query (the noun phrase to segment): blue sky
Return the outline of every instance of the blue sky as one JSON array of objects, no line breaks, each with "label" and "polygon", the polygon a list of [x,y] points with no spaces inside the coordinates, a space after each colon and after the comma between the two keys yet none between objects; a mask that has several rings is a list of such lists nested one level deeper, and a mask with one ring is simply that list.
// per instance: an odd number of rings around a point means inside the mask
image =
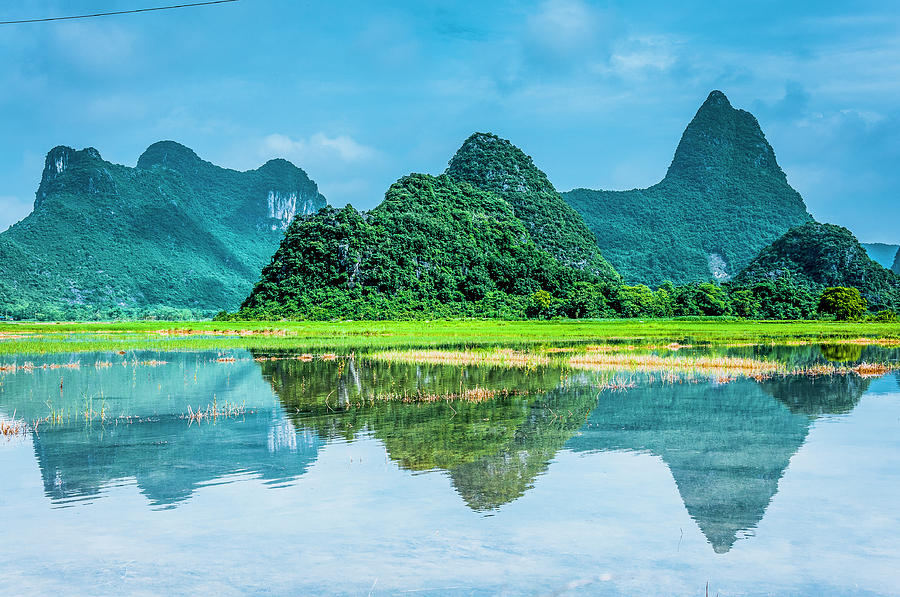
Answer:
[{"label": "blue sky", "polygon": [[[107,160],[132,165],[149,143],[166,138],[182,142],[211,162],[238,169],[255,168],[271,157],[286,157],[307,171],[333,205],[376,206],[389,184],[408,172],[439,173],[464,139],[473,131],[491,131],[511,140],[530,154],[561,191],[576,187],[623,189],[652,185],[664,175],[683,129],[711,89],[722,89],[736,106],[756,114],[781,164],[817,219],[847,226],[864,242],[900,242],[900,200],[900,13],[891,2],[778,2],[762,0],[739,3],[685,2],[602,2],[551,0],[537,2],[357,1],[240,0],[227,5],[56,23],[0,26],[0,230],[29,213],[46,152],[55,145],[95,146]],[[0,3],[0,20],[158,6],[167,0],[22,0]]]}]

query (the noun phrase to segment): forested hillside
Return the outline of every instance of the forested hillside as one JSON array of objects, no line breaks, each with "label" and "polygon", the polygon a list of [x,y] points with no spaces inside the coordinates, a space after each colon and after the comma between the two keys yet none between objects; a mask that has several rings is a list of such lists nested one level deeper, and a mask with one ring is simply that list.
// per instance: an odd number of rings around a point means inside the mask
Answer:
[{"label": "forested hillside", "polygon": [[610,283],[619,283],[620,277],[601,254],[591,232],[577,212],[565,202],[544,173],[535,166],[531,158],[513,144],[490,133],[475,133],[468,138],[450,161],[446,174],[469,183],[480,189],[491,192],[507,200],[538,246],[547,251],[563,264],[589,272]]},{"label": "forested hillside", "polygon": [[[443,175],[410,174],[393,184],[378,207],[363,213],[349,206],[339,210],[328,209],[311,216],[296,218],[237,317],[260,319],[276,317],[305,318],[389,318],[473,315],[499,317],[520,317],[572,294],[576,284],[592,300],[605,306],[603,295],[622,282],[602,256],[577,214],[564,203],[547,178],[520,149],[494,135],[478,133],[466,140]],[[535,292],[542,299],[535,305]]]},{"label": "forested hillside", "polygon": [[541,288],[557,294],[585,273],[562,265],[537,246],[506,200],[445,175],[410,174],[391,185],[382,203],[369,212],[360,212],[350,206],[339,209],[328,208],[310,216],[296,218],[258,283],[242,306],[241,317],[268,319],[274,317],[311,318],[343,317],[377,319],[427,315],[431,316],[477,314],[500,316],[521,314],[530,295]]},{"label": "forested hillside", "polygon": [[649,188],[624,191],[607,191],[576,189],[563,194],[564,199],[583,216],[604,255],[628,282],[656,286],[668,280],[677,283],[729,279],[749,263],[759,251],[792,227],[811,220],[801,196],[790,187],[756,119],[748,112],[733,108],[723,93],[712,91],[684,132],[666,176],[661,182]]},{"label": "forested hillside", "polygon": [[816,294],[826,287],[855,287],[866,300],[871,311],[886,309],[897,311],[900,306],[900,277],[869,258],[865,250],[849,230],[839,226],[812,222],[793,228],[760,253],[737,277],[736,282],[744,284],[787,278]]},{"label": "forested hillside", "polygon": [[302,170],[283,160],[273,160],[254,171],[240,172],[225,169],[204,161],[187,147],[168,141],[149,146],[133,168],[104,161],[97,150],[57,147],[48,153],[32,213],[0,235],[0,315],[54,319],[88,319],[119,316],[177,316],[206,315],[224,308],[236,308],[247,294],[296,213],[312,213],[327,204],[315,185]]}]

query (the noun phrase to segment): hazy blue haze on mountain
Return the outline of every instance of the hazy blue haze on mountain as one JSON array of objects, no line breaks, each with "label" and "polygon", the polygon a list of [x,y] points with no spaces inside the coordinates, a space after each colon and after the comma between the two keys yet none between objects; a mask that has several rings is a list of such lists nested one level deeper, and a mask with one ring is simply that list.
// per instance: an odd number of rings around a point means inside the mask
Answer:
[{"label": "hazy blue haze on mountain", "polygon": [[0,234],[0,312],[18,317],[87,318],[114,314],[118,309],[135,316],[143,309],[189,310],[197,314],[236,307],[249,291],[295,214],[314,213],[327,203],[304,171],[284,160],[271,160],[254,171],[240,172],[221,168],[199,158],[193,151],[177,143],[168,141],[151,144],[132,168],[105,161],[94,147],[78,151],[60,145],[47,154],[33,214]]},{"label": "hazy blue haze on mountain", "polygon": [[[28,213],[47,149],[58,145],[99,147],[111,162],[133,165],[135,156],[156,139],[176,139],[216,163],[238,169],[252,168],[272,157],[285,157],[302,166],[334,204],[373,208],[391,182],[411,171],[440,173],[461,139],[474,130],[490,130],[527,148],[558,188],[640,189],[661,180],[677,141],[701,97],[715,87],[757,116],[792,186],[802,193],[815,219],[843,224],[866,242],[898,243],[894,225],[900,210],[894,198],[900,183],[900,113],[898,13],[890,1],[745,3],[712,11],[706,2],[593,3],[576,0],[512,3],[394,2],[389,7],[351,0],[337,5],[272,0],[86,21],[2,27],[0,38],[0,108],[5,116],[0,154],[0,229]],[[3,6],[4,19],[96,11],[96,0],[25,0]],[[134,8],[134,2],[107,0],[102,8]]]},{"label": "hazy blue haze on mountain", "polygon": [[900,245],[881,243],[861,243],[863,247],[866,251],[870,258],[877,262],[885,268],[891,268],[897,255]]}]

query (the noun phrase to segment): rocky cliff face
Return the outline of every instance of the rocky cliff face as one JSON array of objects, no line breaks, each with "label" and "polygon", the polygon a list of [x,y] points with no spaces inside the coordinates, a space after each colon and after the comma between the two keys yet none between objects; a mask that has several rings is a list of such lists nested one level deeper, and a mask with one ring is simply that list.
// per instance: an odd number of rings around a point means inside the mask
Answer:
[{"label": "rocky cliff face", "polygon": [[135,168],[106,162],[97,150],[57,147],[48,152],[32,214],[0,235],[0,309],[18,316],[87,317],[114,309],[151,309],[160,307],[208,311],[235,308],[245,296],[296,213],[311,213],[327,205],[323,196],[302,170],[284,160],[272,160],[258,169],[245,172],[224,169],[203,160],[185,146],[167,140],[150,146],[141,156]]},{"label": "rocky cliff face", "polygon": [[811,220],[801,196],[790,187],[770,145],[753,114],[733,107],[722,92],[712,91],[683,133],[665,178],[651,188],[626,191],[604,191],[577,189],[563,194],[564,199],[580,213],[596,237],[598,246],[627,281],[657,285],[667,280],[677,283],[711,280],[726,281],[748,264],[761,249],[792,227]]}]

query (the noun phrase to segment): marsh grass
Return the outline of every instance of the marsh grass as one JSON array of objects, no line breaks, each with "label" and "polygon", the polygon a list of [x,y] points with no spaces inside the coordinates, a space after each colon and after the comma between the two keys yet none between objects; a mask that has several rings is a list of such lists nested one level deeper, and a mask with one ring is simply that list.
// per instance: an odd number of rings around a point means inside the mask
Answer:
[{"label": "marsh grass", "polygon": [[684,356],[678,355],[662,356],[651,353],[613,352],[589,352],[581,355],[572,356],[567,363],[570,368],[597,371],[671,372],[675,374],[689,373],[698,373],[723,377],[753,376],[757,377],[774,374],[783,371],[783,367],[774,361],[746,358],[722,356]]},{"label": "marsh grass", "polygon": [[199,424],[203,422],[215,422],[220,419],[231,419],[241,417],[253,411],[248,411],[244,402],[239,405],[235,403],[225,402],[220,406],[215,395],[214,395],[212,404],[207,405],[205,409],[198,405],[196,411],[189,405],[187,414],[182,416],[182,418],[188,420],[190,425],[195,422]]},{"label": "marsh grass", "polygon": [[[863,362],[853,366],[825,363],[803,366],[792,366],[776,360],[744,357],[676,354],[674,346],[666,346],[664,355],[631,344],[614,350],[606,345],[585,347],[582,351],[571,350],[561,351],[551,348],[538,352],[514,351],[506,349],[458,351],[424,350],[386,351],[371,353],[366,357],[390,363],[428,364],[450,366],[493,366],[522,369],[532,369],[539,366],[557,366],[564,370],[586,371],[611,374],[637,374],[650,375],[665,383],[695,382],[712,380],[723,384],[738,378],[753,378],[759,381],[777,376],[791,376],[858,375],[862,377],[876,377],[900,368],[900,362],[874,363]],[[632,382],[609,378],[600,384],[600,389],[621,389],[633,386]]]},{"label": "marsh grass", "polygon": [[293,350],[297,352],[342,353],[408,348],[514,347],[577,344],[626,344],[650,346],[713,344],[717,345],[807,343],[819,342],[873,344],[900,346],[900,325],[894,323],[818,321],[748,321],[626,320],[523,321],[467,320],[368,322],[195,322],[126,322],[45,324],[37,323],[0,323],[0,354],[36,354],[65,352],[146,350],[219,350],[237,348],[264,350]]},{"label": "marsh grass", "polygon": [[1,436],[8,440],[15,438],[23,438],[28,435],[29,430],[26,422],[16,418],[16,411],[9,420],[0,417],[0,436]]},{"label": "marsh grass", "polygon": [[417,350],[376,352],[367,356],[377,360],[390,363],[423,363],[439,365],[452,365],[459,366],[474,365],[497,366],[511,368],[531,368],[550,364],[551,360],[548,356],[542,354],[525,352],[508,349],[500,349],[488,351],[478,351],[472,350],[464,351]]}]

